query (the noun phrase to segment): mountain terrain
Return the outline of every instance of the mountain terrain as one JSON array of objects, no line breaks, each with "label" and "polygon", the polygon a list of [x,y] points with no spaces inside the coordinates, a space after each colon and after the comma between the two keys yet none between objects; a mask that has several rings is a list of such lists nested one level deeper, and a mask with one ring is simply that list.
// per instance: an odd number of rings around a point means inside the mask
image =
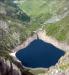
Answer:
[{"label": "mountain terrain", "polygon": [[[68,45],[69,45],[69,1],[67,0],[0,0],[0,75],[15,75],[13,74],[18,75],[34,75],[32,74],[37,75],[69,75],[69,51],[66,51],[66,54],[61,58],[60,59],[56,65],[51,67],[52,68],[44,69],[34,69],[36,70],[30,69],[25,69],[22,65],[22,64],[14,60],[9,54],[14,48],[20,45],[29,37],[34,35],[34,33],[40,29],[45,30],[45,33],[49,36],[53,37],[54,38],[60,42],[64,43]],[[3,70],[4,72],[1,71]]]}]

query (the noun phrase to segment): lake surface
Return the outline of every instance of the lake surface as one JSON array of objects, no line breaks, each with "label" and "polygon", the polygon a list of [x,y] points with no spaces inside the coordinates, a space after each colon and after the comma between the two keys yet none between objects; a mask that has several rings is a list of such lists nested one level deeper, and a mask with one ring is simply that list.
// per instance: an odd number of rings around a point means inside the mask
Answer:
[{"label": "lake surface", "polygon": [[36,68],[40,67],[45,68],[49,68],[51,66],[55,65],[57,63],[61,56],[62,56],[66,53],[65,52],[57,48],[51,44],[49,43],[47,43],[39,39],[32,41],[26,48],[22,49],[16,53],[16,57],[21,61],[24,66],[32,68]]}]

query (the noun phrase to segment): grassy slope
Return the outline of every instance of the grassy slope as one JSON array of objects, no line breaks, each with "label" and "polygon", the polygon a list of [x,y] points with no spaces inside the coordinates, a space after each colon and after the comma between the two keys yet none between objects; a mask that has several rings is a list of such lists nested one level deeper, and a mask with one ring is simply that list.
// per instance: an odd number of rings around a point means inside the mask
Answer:
[{"label": "grassy slope", "polygon": [[[33,33],[33,31],[37,30],[40,26],[41,28],[40,23],[41,23],[47,19],[48,18],[52,16],[53,14],[54,16],[56,12],[57,13],[59,14],[63,12],[63,8],[68,4],[63,1],[65,0],[46,0],[48,1],[46,5],[44,5],[41,7],[40,7],[42,4],[43,0],[25,0],[28,1],[32,2],[33,8],[28,11],[25,10],[29,8],[26,8],[30,6],[24,7],[22,6],[24,5],[20,5],[20,8],[25,11],[26,11],[27,14],[34,18],[36,17],[36,20],[31,22],[32,23],[27,23],[25,24],[24,22],[17,18],[14,18],[17,16],[12,17],[10,14],[10,16],[0,15],[0,20],[2,20],[6,21],[9,27],[9,32],[6,37],[5,36],[3,40],[2,38],[3,42],[3,43],[0,41],[0,47],[1,46],[0,48],[2,50],[4,49],[4,47],[9,47],[7,48],[8,50],[11,45],[11,48],[13,44],[13,46],[17,46],[16,45],[18,42],[17,36],[19,35],[14,36],[17,38],[15,38],[11,36],[15,33],[19,33],[20,34],[19,39],[20,39],[20,43],[19,44],[21,44],[21,42],[22,42],[29,36]],[[69,44],[69,36],[68,38],[69,34],[69,16],[68,16],[66,17],[60,21],[53,24],[49,24],[45,25],[44,29],[46,30],[47,34],[52,36],[58,39],[59,40],[65,41],[64,40],[68,42]],[[9,59],[11,59],[7,57],[9,57],[8,54],[6,54],[7,53],[2,51],[2,53],[1,52],[0,53],[1,57],[5,56],[5,57]],[[56,4],[53,5],[51,1],[52,1]],[[9,6],[7,7],[12,7],[10,8],[14,9],[13,7]],[[66,69],[68,65],[67,65],[63,66],[66,67]],[[62,66],[64,65],[60,66],[62,68],[64,67]],[[3,47],[1,45],[4,44],[3,45]],[[9,44],[10,46],[7,45]],[[6,49],[4,50],[6,51]],[[28,2],[27,3],[28,5]]]},{"label": "grassy slope", "polygon": [[[19,7],[29,15],[35,19],[37,20],[34,22],[39,21],[37,22],[42,23],[52,16],[54,15],[58,15],[59,13],[59,15],[64,13],[66,11],[69,11],[69,6],[69,1],[67,0],[25,0],[25,2],[21,3],[19,3]],[[69,26],[69,22],[68,19],[69,21],[69,16],[66,17],[60,21],[53,24],[46,24],[44,28],[46,30],[47,34],[52,36],[61,41],[65,41],[64,40],[67,42],[69,42],[68,39],[69,41],[68,35],[69,37],[69,29],[68,31]],[[68,8],[67,10],[64,9],[67,8]],[[38,26],[38,25],[36,22],[37,26]]]},{"label": "grassy slope", "polygon": [[19,3],[20,8],[24,11],[26,11],[24,12],[31,16],[35,17],[40,16],[42,15],[43,17],[43,15],[46,16],[49,14],[50,16],[50,14],[53,15],[60,9],[64,6],[64,4],[65,0],[24,0],[24,2],[23,3]]},{"label": "grassy slope", "polygon": [[[45,0],[47,1],[41,0],[36,1],[38,0],[26,0],[25,3],[20,4],[19,2],[20,9],[21,8],[24,12],[25,10],[26,14],[30,15],[31,19],[32,20],[28,23],[22,20],[20,19],[22,18],[18,18],[17,13],[18,15],[17,9],[19,8],[11,6],[7,4],[6,7],[6,11],[12,11],[8,13],[10,13],[10,16],[8,16],[0,15],[0,19],[1,19],[5,20],[8,24],[10,29],[9,28],[10,32],[9,34],[8,32],[8,35],[4,41],[5,43],[3,44],[8,43],[5,45],[12,44],[10,45],[15,46],[22,43],[26,38],[33,34],[33,30],[34,31],[41,27],[41,24],[42,26],[44,21],[45,23],[46,19],[47,19],[53,15],[58,14],[60,14],[64,12],[63,8],[64,10],[64,7],[69,6],[67,6],[68,2],[67,0],[59,0],[61,1],[57,0]],[[66,40],[64,41],[69,42],[68,40],[69,40],[68,36],[69,34],[69,29],[68,31],[69,26],[69,22],[68,19],[69,21],[69,16],[66,17],[62,20],[53,24],[49,24],[45,25],[44,29],[46,30],[47,34],[52,36],[56,38],[61,41],[62,41]],[[16,33],[20,34],[19,35],[19,39],[16,34],[15,37],[17,37],[18,38],[11,37]],[[4,7],[2,6],[4,9],[5,7],[4,5]],[[32,19],[33,16],[33,21]],[[14,13],[14,17],[13,15]],[[21,16],[23,16],[22,14]],[[19,15],[20,17],[20,14]],[[9,21],[11,22],[8,22]]]},{"label": "grassy slope", "polygon": [[49,24],[45,27],[47,31],[48,36],[49,35],[51,35],[58,39],[58,40],[62,41],[66,40],[65,41],[69,42],[68,39],[69,41],[69,36],[68,38],[69,34],[69,16],[66,17],[60,21],[56,23],[52,24]]},{"label": "grassy slope", "polygon": [[[37,22],[32,22],[23,20],[23,19],[25,16],[24,17],[24,12],[21,11],[17,6],[13,6],[14,4],[10,2],[11,0],[9,2],[11,4],[6,3],[8,2],[5,3],[1,3],[0,7],[1,11],[3,9],[5,13],[6,11],[6,15],[2,13],[1,12],[0,10],[0,21],[1,19],[4,23],[5,21],[7,25],[9,30],[7,34],[6,35],[6,31],[5,30],[1,29],[0,27],[0,32],[2,32],[2,30],[3,30],[3,33],[4,31],[6,36],[2,35],[5,37],[1,39],[0,40],[1,40],[0,43],[0,49],[6,49],[3,47],[7,47],[5,48],[10,49],[22,43],[23,43],[24,39],[25,41],[27,37],[28,39],[28,37],[33,35],[33,31],[37,30],[40,26],[39,22],[35,23]],[[20,12],[22,13],[19,13]]]}]

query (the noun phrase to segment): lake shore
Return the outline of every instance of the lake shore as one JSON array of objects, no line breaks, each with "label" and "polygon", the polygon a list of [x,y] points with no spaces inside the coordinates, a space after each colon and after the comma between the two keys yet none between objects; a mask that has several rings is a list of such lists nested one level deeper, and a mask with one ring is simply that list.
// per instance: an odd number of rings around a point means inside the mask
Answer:
[{"label": "lake shore", "polygon": [[46,35],[46,31],[39,31],[38,33],[39,39],[43,40],[43,41],[51,44],[58,48],[63,50],[64,51],[68,51],[69,49],[69,45],[63,42],[61,42],[50,36]]},{"label": "lake shore", "polygon": [[13,52],[9,54],[13,57],[13,58],[19,62],[21,62],[17,59],[16,55],[16,51],[17,52],[22,49],[26,47],[34,40],[38,38],[42,40],[47,43],[49,43],[60,49],[62,49],[64,51],[68,51],[69,49],[69,45],[68,45],[65,43],[60,42],[54,38],[50,36],[46,35],[46,32],[41,30],[40,30],[35,33],[37,34],[35,34],[31,37],[27,38],[27,40],[23,42],[24,43],[16,47],[11,51]]}]

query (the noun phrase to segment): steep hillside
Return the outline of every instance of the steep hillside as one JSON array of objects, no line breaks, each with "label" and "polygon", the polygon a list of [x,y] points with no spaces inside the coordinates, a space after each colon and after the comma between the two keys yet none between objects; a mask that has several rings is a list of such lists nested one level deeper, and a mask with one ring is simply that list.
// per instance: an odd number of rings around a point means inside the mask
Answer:
[{"label": "steep hillside", "polygon": [[[15,75],[13,74],[18,75],[33,75],[30,73],[31,72],[36,75],[63,75],[64,72],[67,72],[68,74],[69,75],[69,62],[68,64],[69,58],[69,52],[62,58],[58,61],[57,65],[46,70],[44,69],[43,71],[43,69],[38,71],[37,69],[37,71],[32,69],[31,68],[30,72],[29,71],[24,68],[21,64],[22,63],[19,63],[12,58],[9,54],[9,53],[13,51],[11,50],[22,44],[28,37],[33,35],[37,31],[40,29],[45,30],[47,35],[48,35],[55,38],[58,42],[61,41],[59,42],[65,43],[69,45],[69,0],[0,0],[0,75]],[[58,72],[63,72],[62,74],[58,74],[56,70],[58,70]],[[3,74],[2,70],[5,70]],[[54,72],[55,70],[55,74]],[[67,75],[66,73],[65,75]]]},{"label": "steep hillside", "polygon": [[20,0],[21,1],[17,0],[17,4],[20,8],[21,9],[32,18],[32,20],[36,22],[37,26],[39,25],[37,23],[39,22],[46,31],[47,34],[52,36],[53,37],[54,37],[59,40],[61,41],[65,41],[65,42],[69,43],[69,40],[68,42],[69,38],[68,39],[69,31],[68,29],[69,25],[69,20],[68,22],[69,18],[69,15],[68,17],[69,13],[69,1],[67,0],[37,0],[39,1],[35,0],[22,0],[24,1]]},{"label": "steep hillside", "polygon": [[[21,10],[15,5],[13,3],[9,4],[10,2],[6,0],[2,0],[1,2],[0,0],[0,75],[15,75],[13,74],[18,75],[33,75],[31,73],[26,70],[22,67],[21,63],[19,63],[12,58],[9,54],[13,48],[22,43],[26,38],[26,36],[27,38],[30,34],[25,31],[27,28],[26,26],[30,24],[28,24],[30,21],[30,17],[28,16],[24,13],[22,12],[21,14]],[[29,20],[28,20],[23,17],[28,17]]]},{"label": "steep hillside", "polygon": [[[32,32],[38,28],[38,26],[34,26],[33,24],[33,27],[30,23],[30,17],[26,14],[20,10],[18,6],[11,2],[10,3],[11,0],[8,2],[9,1],[4,2],[6,1],[2,2],[0,2],[0,34],[1,32],[0,37],[1,38],[0,41],[1,39],[0,43],[2,43],[6,45],[3,45],[3,46],[7,45],[5,46],[9,48],[11,48],[9,47],[13,48],[19,44],[20,44],[28,37],[34,33]],[[0,44],[1,45],[3,44]]]},{"label": "steep hillside", "polygon": [[47,16],[49,14],[50,15],[54,15],[58,12],[61,11],[62,13],[62,9],[67,6],[68,3],[67,2],[69,1],[65,0],[37,0],[39,1],[35,0],[22,0],[24,1],[20,0],[23,2],[18,1],[20,2],[18,3],[21,9],[27,13],[29,15],[34,17],[43,16],[43,15]]}]

